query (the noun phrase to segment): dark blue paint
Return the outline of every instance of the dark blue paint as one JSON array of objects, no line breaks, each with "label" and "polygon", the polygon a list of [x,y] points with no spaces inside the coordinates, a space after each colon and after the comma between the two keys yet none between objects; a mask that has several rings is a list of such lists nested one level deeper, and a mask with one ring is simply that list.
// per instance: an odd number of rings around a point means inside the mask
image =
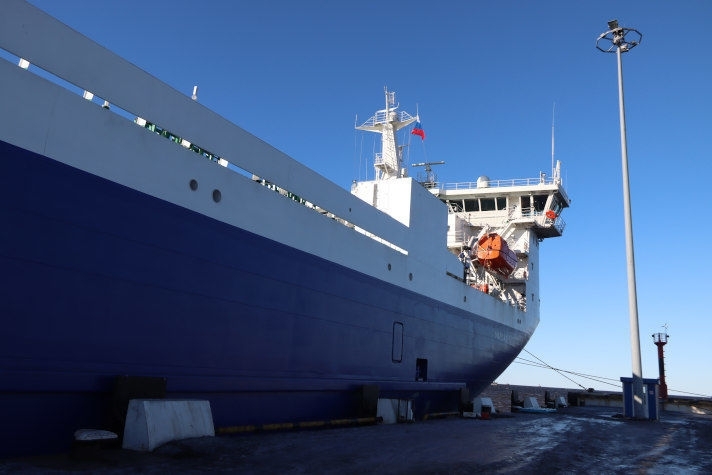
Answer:
[{"label": "dark blue paint", "polygon": [[[512,361],[527,339],[519,332],[511,337],[520,345],[507,346],[492,338],[497,325],[489,321],[297,250],[13,146],[0,141],[0,315],[3,321],[0,336],[0,456],[50,451],[68,444],[75,429],[105,425],[105,408],[114,376],[122,374],[167,377],[169,397],[194,397],[210,399],[216,427],[358,416],[358,391],[363,384],[378,384],[383,395],[417,397],[416,410],[436,412],[458,404],[453,389],[465,383],[475,392],[487,385]],[[452,316],[471,320],[484,349],[475,345],[475,337],[436,323]],[[403,362],[393,362],[393,322],[403,322]],[[427,358],[429,382],[415,383],[415,358]],[[445,392],[434,383],[449,383]],[[286,222],[285,230],[300,225]]]}]

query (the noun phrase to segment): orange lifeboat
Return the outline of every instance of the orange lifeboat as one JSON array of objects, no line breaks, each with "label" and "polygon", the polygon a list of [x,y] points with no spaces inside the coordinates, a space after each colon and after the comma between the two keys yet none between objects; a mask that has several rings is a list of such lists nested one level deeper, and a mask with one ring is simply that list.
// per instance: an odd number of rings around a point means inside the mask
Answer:
[{"label": "orange lifeboat", "polygon": [[516,266],[517,262],[516,254],[509,248],[505,240],[498,233],[490,233],[481,237],[478,241],[476,252],[476,256],[479,263],[485,267],[506,277],[510,275]]}]

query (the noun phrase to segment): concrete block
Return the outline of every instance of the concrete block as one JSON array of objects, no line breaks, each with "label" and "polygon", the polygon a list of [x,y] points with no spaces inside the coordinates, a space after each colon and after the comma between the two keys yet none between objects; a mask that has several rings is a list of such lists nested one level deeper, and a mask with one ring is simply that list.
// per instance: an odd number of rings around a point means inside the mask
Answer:
[{"label": "concrete block", "polygon": [[383,423],[388,424],[405,421],[411,421],[414,419],[411,400],[398,399],[385,399],[379,398],[377,408],[377,417],[381,418]]},{"label": "concrete block", "polygon": [[487,418],[491,414],[495,414],[496,412],[494,404],[491,398],[487,397],[478,397],[472,400],[473,408],[473,413],[478,417],[483,417],[483,413],[487,413]]},{"label": "concrete block", "polygon": [[161,445],[174,440],[215,435],[210,405],[209,401],[201,400],[138,399],[132,399],[129,403],[124,432],[122,448],[139,451],[151,451]]},{"label": "concrete block", "polygon": [[526,408],[540,408],[540,406],[536,398],[534,397],[525,397],[524,400],[523,407]]}]

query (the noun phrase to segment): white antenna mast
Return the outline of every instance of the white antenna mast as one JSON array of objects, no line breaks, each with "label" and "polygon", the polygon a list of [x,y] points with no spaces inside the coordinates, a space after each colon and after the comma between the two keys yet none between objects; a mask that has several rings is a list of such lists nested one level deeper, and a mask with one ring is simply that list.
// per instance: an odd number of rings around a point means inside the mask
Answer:
[{"label": "white antenna mast", "polygon": [[555,172],[554,164],[555,162],[554,156],[555,158],[555,103],[554,101],[552,111],[552,126],[551,149],[551,164],[552,176],[554,176]]}]

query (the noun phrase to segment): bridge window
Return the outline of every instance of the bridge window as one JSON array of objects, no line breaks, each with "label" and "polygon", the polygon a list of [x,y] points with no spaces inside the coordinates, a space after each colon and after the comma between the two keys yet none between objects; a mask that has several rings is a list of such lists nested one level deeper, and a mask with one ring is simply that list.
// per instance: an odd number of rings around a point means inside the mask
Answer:
[{"label": "bridge window", "polygon": [[534,195],[533,198],[533,204],[535,211],[540,212],[542,212],[545,208],[548,195]]},{"label": "bridge window", "polygon": [[480,201],[481,211],[492,211],[496,210],[496,207],[495,198],[481,198]]},{"label": "bridge window", "polygon": [[553,200],[552,201],[552,208],[555,213],[559,214],[560,212],[563,208],[562,204],[559,198],[555,196]]},{"label": "bridge window", "polygon": [[464,211],[467,212],[476,212],[480,210],[479,206],[478,201],[477,199],[470,199],[468,200],[464,200]]}]

